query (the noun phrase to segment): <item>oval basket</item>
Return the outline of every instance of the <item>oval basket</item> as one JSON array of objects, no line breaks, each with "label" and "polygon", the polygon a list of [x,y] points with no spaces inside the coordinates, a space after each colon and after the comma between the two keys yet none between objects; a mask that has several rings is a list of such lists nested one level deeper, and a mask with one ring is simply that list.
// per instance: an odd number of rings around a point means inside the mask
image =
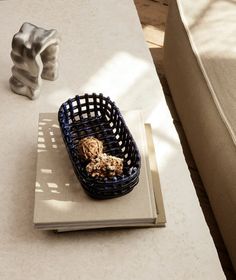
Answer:
[{"label": "oval basket", "polygon": [[[138,182],[141,164],[141,158],[136,144],[117,106],[111,101],[109,97],[105,97],[101,94],[86,94],[82,96],[77,96],[64,102],[61,106],[58,113],[58,119],[64,142],[67,148],[76,175],[87,194],[96,199],[107,199],[122,196],[130,192]],[[104,148],[104,152],[110,155],[116,156],[124,159],[123,164],[123,174],[119,176],[110,178],[105,178],[93,177],[88,174],[85,168],[87,163],[80,156],[78,150],[78,143],[83,137],[93,136],[102,141]]]}]

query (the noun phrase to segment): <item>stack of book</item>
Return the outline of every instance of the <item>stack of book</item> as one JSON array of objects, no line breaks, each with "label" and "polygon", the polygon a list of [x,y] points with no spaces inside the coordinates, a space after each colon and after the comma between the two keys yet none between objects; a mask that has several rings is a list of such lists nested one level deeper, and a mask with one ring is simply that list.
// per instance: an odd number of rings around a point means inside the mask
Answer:
[{"label": "stack of book", "polygon": [[37,169],[35,189],[34,225],[36,229],[45,230],[68,231],[101,228],[126,227],[147,227],[164,226],[166,222],[165,214],[156,161],[152,135],[151,126],[143,123],[140,111],[123,112],[123,116],[135,140],[141,155],[141,166],[139,182],[131,192],[124,196],[117,198],[105,200],[95,200],[91,198],[85,193],[78,180],[75,174],[64,144],[61,135],[56,113],[43,113],[39,115],[38,146]]}]

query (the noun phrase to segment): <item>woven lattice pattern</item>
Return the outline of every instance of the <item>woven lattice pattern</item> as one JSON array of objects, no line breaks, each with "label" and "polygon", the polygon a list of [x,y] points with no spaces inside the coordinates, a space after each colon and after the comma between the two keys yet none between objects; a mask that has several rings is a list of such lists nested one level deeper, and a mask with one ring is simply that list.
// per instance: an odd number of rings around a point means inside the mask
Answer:
[{"label": "woven lattice pattern", "polygon": [[[86,192],[91,196],[98,199],[103,199],[116,197],[124,195],[130,192],[138,182],[138,178],[141,164],[140,155],[134,140],[117,106],[111,101],[109,97],[105,97],[101,94],[86,94],[82,96],[76,96],[62,104],[58,113],[58,118],[64,141],[66,146],[76,174]],[[124,165],[123,174],[119,176],[110,178],[94,178],[88,175],[85,168],[87,163],[79,154],[78,144],[81,139],[89,136],[95,137],[103,142],[104,152],[110,155],[116,156],[124,159]]]}]

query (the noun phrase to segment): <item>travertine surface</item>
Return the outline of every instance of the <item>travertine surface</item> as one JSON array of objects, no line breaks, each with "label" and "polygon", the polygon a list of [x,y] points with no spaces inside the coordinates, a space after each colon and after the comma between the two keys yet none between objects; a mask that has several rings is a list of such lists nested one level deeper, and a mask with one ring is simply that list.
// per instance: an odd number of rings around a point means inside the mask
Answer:
[{"label": "travertine surface", "polygon": [[[216,280],[225,278],[220,265],[216,251],[197,199],[182,152],[178,137],[173,125],[151,57],[144,42],[142,31],[132,1],[121,0],[77,1],[45,1],[16,0],[0,2],[1,17],[0,42],[0,63],[1,67],[0,84],[1,99],[0,108],[1,141],[0,152],[1,156],[0,161],[1,172],[0,183],[1,192],[0,201],[0,279],[71,279],[101,279],[106,280],[129,279],[181,279],[209,279]],[[61,103],[79,92],[102,92],[114,99],[121,110],[143,108],[145,119],[152,123],[156,147],[158,164],[167,218],[167,227],[162,229],[106,230],[58,234],[36,231],[32,225],[34,196],[38,112],[56,112]],[[12,63],[9,57],[12,35],[25,20],[46,28],[55,27],[63,38],[60,57],[60,76],[56,83],[50,83],[46,81],[42,84],[40,99],[30,102],[26,99],[11,93],[8,83]]]},{"label": "travertine surface", "polygon": [[49,80],[55,80],[58,76],[58,63],[59,41],[60,41],[58,33],[55,29],[47,30],[26,22],[21,27],[18,33],[15,34],[12,41],[12,46],[11,57],[14,64],[12,68],[12,76],[9,81],[12,91],[18,94],[25,95],[31,99],[35,99],[40,95],[41,78]]}]

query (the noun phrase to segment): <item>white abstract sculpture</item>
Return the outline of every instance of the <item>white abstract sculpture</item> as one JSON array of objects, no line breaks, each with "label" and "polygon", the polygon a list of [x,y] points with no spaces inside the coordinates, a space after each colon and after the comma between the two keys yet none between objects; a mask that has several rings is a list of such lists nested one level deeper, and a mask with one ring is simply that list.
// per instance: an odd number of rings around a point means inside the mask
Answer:
[{"label": "white abstract sculpture", "polygon": [[41,78],[48,80],[55,80],[58,76],[58,56],[60,39],[58,33],[55,29],[50,30],[46,30],[29,23],[24,23],[21,27],[18,33],[15,34],[12,41],[12,48],[11,55],[14,65],[12,68],[12,76],[9,81],[11,89],[15,93],[27,96],[31,99],[36,99],[40,93],[40,86],[42,82]]}]

